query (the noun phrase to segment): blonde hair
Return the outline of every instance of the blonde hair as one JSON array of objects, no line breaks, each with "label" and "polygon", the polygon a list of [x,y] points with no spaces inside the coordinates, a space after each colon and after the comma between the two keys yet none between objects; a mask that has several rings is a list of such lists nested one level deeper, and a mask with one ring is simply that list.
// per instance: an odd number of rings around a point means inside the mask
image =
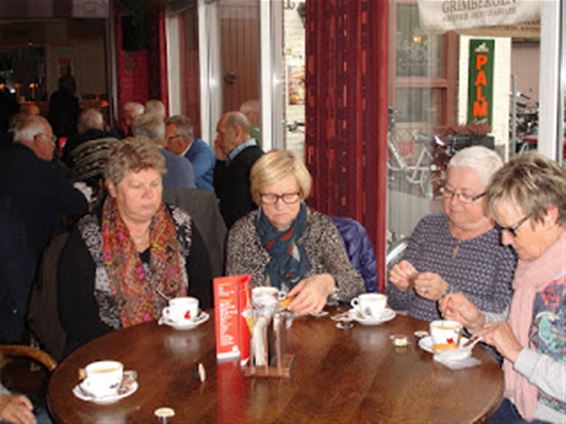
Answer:
[{"label": "blonde hair", "polygon": [[116,187],[128,172],[138,172],[147,169],[155,169],[162,177],[166,171],[164,158],[156,144],[147,138],[142,136],[137,137],[129,137],[117,142],[113,143],[110,149],[109,158],[104,174],[107,181],[111,181]]},{"label": "blonde hair", "polygon": [[251,185],[251,194],[253,199],[256,204],[260,205],[260,194],[263,189],[273,184],[290,175],[294,176],[300,191],[301,200],[304,200],[310,193],[312,181],[312,177],[301,159],[294,153],[287,150],[275,149],[260,157],[254,164],[251,169],[250,175]]},{"label": "blonde hair", "polygon": [[533,151],[524,153],[513,158],[494,175],[492,183],[488,189],[486,197],[488,214],[496,219],[498,206],[503,202],[513,204],[536,221],[542,221],[546,215],[548,206],[556,206],[558,210],[557,222],[563,225],[566,221],[566,170],[562,168],[555,162],[537,152]]}]

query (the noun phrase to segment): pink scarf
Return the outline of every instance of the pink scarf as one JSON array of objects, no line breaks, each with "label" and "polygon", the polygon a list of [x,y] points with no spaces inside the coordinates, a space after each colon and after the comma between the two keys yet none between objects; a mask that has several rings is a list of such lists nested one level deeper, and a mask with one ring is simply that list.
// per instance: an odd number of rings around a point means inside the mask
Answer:
[{"label": "pink scarf", "polygon": [[[530,347],[529,334],[532,322],[533,307],[536,293],[541,291],[552,281],[564,273],[565,263],[566,233],[565,231],[560,238],[545,252],[536,260],[528,262],[519,260],[514,279],[513,286],[515,290],[511,304],[510,313],[508,321],[520,344],[525,347]],[[538,388],[513,369],[513,364],[505,359],[503,367],[505,377],[506,397],[512,399],[523,417],[530,421],[538,403]]]}]

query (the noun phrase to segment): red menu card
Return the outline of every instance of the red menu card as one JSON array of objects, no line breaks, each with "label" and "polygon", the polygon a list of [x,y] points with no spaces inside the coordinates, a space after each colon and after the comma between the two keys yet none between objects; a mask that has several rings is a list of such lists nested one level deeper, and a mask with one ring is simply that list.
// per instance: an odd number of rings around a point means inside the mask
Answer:
[{"label": "red menu card", "polygon": [[250,349],[251,298],[251,288],[252,284],[250,275],[219,277],[214,279],[215,316],[216,344],[217,359],[221,360],[226,359],[231,359],[239,357],[242,365],[246,364],[249,359]]}]

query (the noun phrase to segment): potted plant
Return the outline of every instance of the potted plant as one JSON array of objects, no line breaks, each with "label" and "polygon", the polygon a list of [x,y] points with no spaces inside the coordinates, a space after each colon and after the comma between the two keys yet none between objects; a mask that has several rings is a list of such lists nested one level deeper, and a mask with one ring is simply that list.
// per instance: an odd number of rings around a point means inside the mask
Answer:
[{"label": "potted plant", "polygon": [[493,149],[495,146],[494,137],[488,134],[491,132],[491,125],[484,122],[474,122],[464,125],[457,125],[439,128],[437,129],[437,133],[449,142],[456,151],[458,151],[464,148],[476,145],[481,145]]}]

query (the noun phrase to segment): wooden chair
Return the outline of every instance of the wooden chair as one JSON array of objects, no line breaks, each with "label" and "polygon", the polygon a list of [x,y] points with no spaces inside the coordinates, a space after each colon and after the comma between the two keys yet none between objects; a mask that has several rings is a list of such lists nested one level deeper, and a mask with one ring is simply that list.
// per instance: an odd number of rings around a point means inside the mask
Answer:
[{"label": "wooden chair", "polygon": [[57,366],[57,362],[47,353],[41,350],[31,346],[23,345],[10,345],[4,344],[0,346],[0,355],[3,355],[5,357],[14,357],[27,358],[32,360],[42,365],[51,373]]}]

